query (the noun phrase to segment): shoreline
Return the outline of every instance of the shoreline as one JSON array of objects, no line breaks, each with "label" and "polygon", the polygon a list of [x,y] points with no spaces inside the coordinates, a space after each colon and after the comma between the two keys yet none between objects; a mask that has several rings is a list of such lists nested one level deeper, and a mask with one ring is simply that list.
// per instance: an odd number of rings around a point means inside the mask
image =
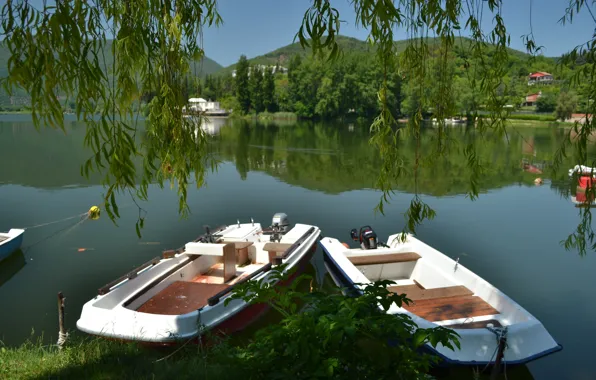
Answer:
[{"label": "shoreline", "polygon": [[[285,121],[314,120],[309,118],[301,118],[296,114],[292,112],[276,112],[272,113],[266,112],[262,112],[264,113],[243,115],[232,114],[225,116],[215,118],[224,118],[250,120],[263,121],[281,120]],[[572,119],[564,120],[566,121],[555,120],[533,119],[530,114],[528,119],[515,117],[504,119],[512,125],[518,125],[530,127],[552,127],[567,128],[574,125],[577,121]],[[31,115],[32,111],[0,111],[0,115]],[[450,127],[469,126],[470,124],[466,123],[453,125],[446,123],[446,127]],[[398,123],[403,124],[408,122],[409,118],[398,118]],[[332,119],[336,121],[345,119],[345,116]],[[423,120],[424,123],[430,123],[432,120]],[[65,115],[74,115],[70,113],[65,113]]]}]

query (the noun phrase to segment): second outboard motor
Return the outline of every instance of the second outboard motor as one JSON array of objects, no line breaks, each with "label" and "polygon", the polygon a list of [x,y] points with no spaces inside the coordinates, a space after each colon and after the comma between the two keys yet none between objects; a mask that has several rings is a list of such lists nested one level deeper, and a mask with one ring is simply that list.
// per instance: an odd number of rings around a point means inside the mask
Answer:
[{"label": "second outboard motor", "polygon": [[373,229],[369,226],[362,226],[358,234],[356,229],[351,229],[351,235],[352,239],[359,242],[363,250],[377,249],[378,245],[378,241],[377,236]]}]

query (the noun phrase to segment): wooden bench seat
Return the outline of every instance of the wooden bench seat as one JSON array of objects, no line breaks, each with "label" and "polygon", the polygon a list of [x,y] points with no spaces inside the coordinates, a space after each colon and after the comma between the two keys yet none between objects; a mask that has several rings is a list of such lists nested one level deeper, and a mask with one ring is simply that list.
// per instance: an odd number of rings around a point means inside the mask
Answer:
[{"label": "wooden bench seat", "polygon": [[275,243],[269,242],[264,245],[263,250],[268,252],[269,258],[269,263],[280,263],[281,258],[282,258],[284,253],[292,246],[292,244],[280,243]]},{"label": "wooden bench seat", "polygon": [[391,292],[399,294],[403,294],[405,293],[408,298],[414,301],[434,299],[437,298],[443,298],[459,296],[469,296],[473,295],[473,292],[464,286],[453,286],[429,289],[424,289],[417,285],[403,285],[401,286],[391,286],[387,288]]},{"label": "wooden bench seat", "polygon": [[416,253],[412,252],[405,252],[403,253],[381,254],[376,254],[357,256],[346,256],[351,263],[355,265],[365,265],[384,264],[404,262],[409,262],[416,261],[422,257]]}]

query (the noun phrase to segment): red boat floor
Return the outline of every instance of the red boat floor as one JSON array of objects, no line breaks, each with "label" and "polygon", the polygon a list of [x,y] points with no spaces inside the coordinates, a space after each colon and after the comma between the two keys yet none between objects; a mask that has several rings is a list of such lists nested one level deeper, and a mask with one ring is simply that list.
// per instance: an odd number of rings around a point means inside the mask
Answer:
[{"label": "red boat floor", "polygon": [[226,283],[223,283],[223,263],[214,264],[205,274],[198,275],[189,281],[176,281],[158,293],[136,310],[140,312],[155,314],[176,315],[184,314],[198,309],[206,305],[210,297],[240,281],[266,264],[252,264],[236,268],[237,276]]},{"label": "red boat floor", "polygon": [[472,291],[462,286],[431,289],[421,289],[417,286],[407,285],[405,286],[396,286],[390,287],[390,291],[400,294],[404,293],[408,296],[409,292],[412,296],[408,297],[414,301],[407,305],[403,305],[404,308],[414,314],[429,321],[439,321],[482,316],[499,314],[499,312],[478,296],[474,296]]},{"label": "red boat floor", "polygon": [[223,290],[231,286],[227,284],[213,284],[190,282],[180,281],[176,281],[158,293],[142,305],[137,311],[152,314],[179,315],[194,311],[208,304],[208,299]]}]

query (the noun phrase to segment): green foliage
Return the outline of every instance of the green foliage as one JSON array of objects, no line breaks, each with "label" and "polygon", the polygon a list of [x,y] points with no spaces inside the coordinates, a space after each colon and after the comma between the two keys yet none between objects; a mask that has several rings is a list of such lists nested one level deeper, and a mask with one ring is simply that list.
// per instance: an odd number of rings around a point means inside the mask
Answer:
[{"label": "green foliage", "polygon": [[272,68],[268,67],[265,70],[263,80],[263,91],[262,89],[263,97],[263,108],[268,112],[275,112],[276,105],[275,102],[275,82],[273,73]]},{"label": "green foliage", "polygon": [[434,347],[440,345],[459,350],[458,335],[452,330],[441,327],[430,329],[418,329],[413,321],[406,314],[386,314],[393,303],[399,306],[409,301],[404,295],[399,295],[386,290],[392,281],[381,281],[371,284],[362,285],[362,296],[353,298],[345,297],[340,293],[330,294],[314,291],[307,293],[295,290],[302,281],[313,281],[312,276],[302,275],[287,288],[274,287],[275,282],[287,278],[282,274],[285,264],[272,269],[269,279],[247,282],[238,288],[225,303],[237,298],[252,303],[267,303],[284,317],[280,324],[266,327],[257,333],[254,340],[245,347],[238,349],[236,356],[242,358],[241,364],[250,378],[339,379],[350,378],[392,379],[396,378],[407,379],[424,378],[435,358],[418,352],[421,346],[428,343]]},{"label": "green foliage", "polygon": [[240,103],[236,97],[234,96],[227,96],[219,99],[221,109],[230,110],[234,113],[235,113],[239,112],[242,108]]},{"label": "green foliage", "polygon": [[574,93],[568,92],[561,92],[558,97],[556,106],[555,111],[556,118],[564,121],[570,118],[577,106],[577,99]]},{"label": "green foliage", "polygon": [[240,111],[244,113],[249,112],[251,104],[251,94],[249,86],[249,65],[246,56],[242,55],[239,60],[237,67],[235,80],[236,98],[240,106]]},{"label": "green foliage", "polygon": [[555,94],[551,92],[544,92],[538,99],[536,103],[536,112],[554,112],[557,104],[557,98]]},{"label": "green foliage", "polygon": [[265,109],[264,106],[264,99],[263,76],[263,72],[260,67],[254,65],[251,69],[249,84],[250,92],[251,105],[251,109],[255,112],[261,112]]},{"label": "green foliage", "polygon": [[[179,210],[183,215],[187,212],[186,197],[189,178],[193,172],[197,186],[203,185],[205,172],[209,165],[205,160],[205,138],[201,135],[197,138],[183,117],[182,110],[187,101],[183,89],[184,78],[190,71],[189,62],[204,57],[198,38],[202,26],[219,24],[221,20],[215,6],[215,0],[188,0],[174,6],[168,2],[153,6],[145,1],[122,2],[96,1],[59,2],[38,8],[26,1],[17,0],[6,3],[2,8],[2,28],[5,34],[4,43],[10,54],[7,77],[1,80],[7,94],[20,87],[31,96],[33,122],[38,127],[44,125],[64,129],[64,117],[58,97],[63,94],[75,101],[77,118],[87,123],[86,145],[92,149],[93,155],[80,170],[87,177],[92,170],[103,172],[105,186],[104,209],[113,221],[119,216],[115,198],[115,192],[126,192],[146,200],[148,185],[152,182],[177,184],[179,197]],[[148,139],[154,141],[153,148],[144,149],[137,142],[137,125],[133,105],[140,102],[142,95],[150,92],[154,94],[148,105],[149,122],[146,127]],[[144,162],[140,185],[135,184],[136,169],[132,161],[141,156]],[[108,62],[104,53],[109,48],[112,54]],[[113,42],[108,44],[108,36],[114,36]],[[141,215],[136,226],[143,224]],[[158,170],[163,164],[168,170]]]},{"label": "green foliage", "polygon": [[[333,117],[353,112],[358,115],[377,115],[371,126],[371,142],[381,154],[380,176],[377,184],[384,193],[380,205],[390,197],[390,186],[408,172],[417,180],[422,163],[430,165],[445,153],[445,118],[463,112],[475,120],[480,109],[489,116],[479,119],[476,126],[480,134],[490,131],[504,137],[508,136],[506,118],[525,92],[521,84],[528,72],[549,70],[566,91],[580,86],[581,108],[594,116],[596,94],[594,60],[596,33],[586,44],[578,46],[558,61],[537,55],[539,50],[531,33],[523,38],[532,61],[523,61],[523,54],[509,49],[510,37],[506,29],[501,0],[466,2],[460,0],[436,1],[394,1],[353,0],[356,25],[369,32],[367,46],[340,36],[341,16],[328,0],[315,0],[306,11],[296,37],[301,47],[310,47],[312,56],[294,66],[286,86],[275,91],[281,111],[292,111],[302,117]],[[161,185],[168,181],[178,186],[180,212],[185,213],[188,178],[193,173],[199,187],[209,166],[205,159],[205,136],[195,137],[181,113],[191,86],[185,86],[192,62],[203,57],[203,51],[199,45],[202,27],[221,23],[215,0],[148,1],[116,2],[108,0],[64,2],[38,9],[25,0],[6,2],[2,9],[3,41],[11,56],[8,62],[8,76],[1,81],[8,94],[21,88],[31,97],[35,125],[63,126],[62,103],[58,96],[66,94],[67,102],[75,100],[77,117],[89,124],[86,143],[95,153],[83,168],[83,175],[92,170],[102,171],[106,188],[104,207],[112,219],[118,217],[112,193],[129,191],[146,200],[148,183],[154,179]],[[434,147],[429,151],[418,150],[408,171],[398,159],[398,133],[419,140],[422,119],[429,110],[439,120]],[[575,145],[574,158],[578,164],[589,164],[586,140],[595,131],[594,117],[585,124],[574,128],[575,139],[566,139],[556,159],[560,162],[565,158],[567,145]],[[138,111],[142,100],[149,101],[146,112],[150,120],[148,135],[154,149],[136,144],[135,103]],[[475,199],[483,170],[478,158],[476,144],[464,148],[470,170],[470,198]],[[251,109],[248,76],[239,75],[236,81],[236,96],[244,113]],[[571,0],[561,22],[572,23],[578,12],[590,12],[590,1]],[[369,65],[350,62],[350,57],[341,65],[341,48],[346,42],[363,56],[371,57]],[[407,127],[397,130],[396,115],[404,102],[411,120]],[[144,157],[141,186],[134,186],[135,169],[131,161],[138,156]],[[396,44],[393,32],[399,29],[406,32],[407,39]],[[249,69],[246,59],[241,59],[237,68],[240,75]],[[264,110],[262,94],[258,94],[253,110]],[[284,64],[282,54],[266,58]],[[412,213],[407,213],[418,225],[422,220]],[[106,60],[105,50],[113,53]],[[471,38],[459,38],[462,32]],[[115,40],[110,45],[107,36]]]}]

